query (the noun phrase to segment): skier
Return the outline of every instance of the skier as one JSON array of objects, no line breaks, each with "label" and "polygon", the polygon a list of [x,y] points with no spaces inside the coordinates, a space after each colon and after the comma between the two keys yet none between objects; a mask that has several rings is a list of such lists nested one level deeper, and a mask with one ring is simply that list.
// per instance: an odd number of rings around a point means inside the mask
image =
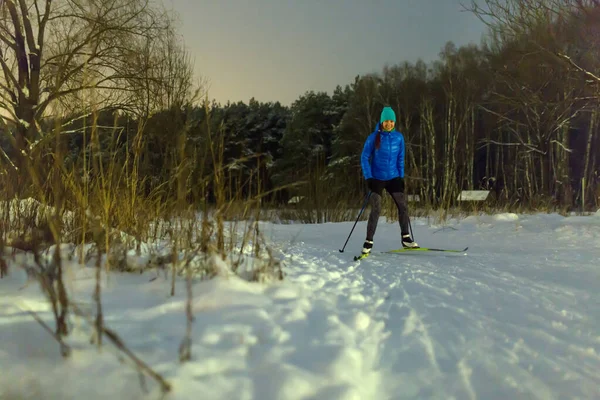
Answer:
[{"label": "skier", "polygon": [[370,201],[371,211],[368,221],[366,238],[362,251],[363,255],[369,254],[373,246],[373,240],[381,210],[382,193],[384,189],[389,193],[397,206],[403,246],[413,248],[419,247],[417,243],[413,241],[409,232],[409,219],[405,195],[404,172],[405,144],[403,135],[395,129],[396,117],[395,113],[391,107],[384,107],[381,113],[380,120],[375,129],[365,141],[361,157],[361,167],[368,187],[371,192]]}]

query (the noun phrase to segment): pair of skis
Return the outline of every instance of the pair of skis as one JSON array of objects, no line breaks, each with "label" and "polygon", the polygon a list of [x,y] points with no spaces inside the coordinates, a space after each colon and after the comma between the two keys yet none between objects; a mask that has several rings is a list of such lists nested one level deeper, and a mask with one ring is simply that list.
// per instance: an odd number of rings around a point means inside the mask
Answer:
[{"label": "pair of skis", "polygon": [[[468,246],[461,250],[451,249],[442,249],[432,248],[420,247],[412,248],[405,247],[397,249],[381,252],[391,254],[397,253],[414,252],[441,252],[458,253],[462,253],[467,252]],[[354,257],[354,261],[358,261],[367,257],[371,254],[369,253],[363,254]]]}]

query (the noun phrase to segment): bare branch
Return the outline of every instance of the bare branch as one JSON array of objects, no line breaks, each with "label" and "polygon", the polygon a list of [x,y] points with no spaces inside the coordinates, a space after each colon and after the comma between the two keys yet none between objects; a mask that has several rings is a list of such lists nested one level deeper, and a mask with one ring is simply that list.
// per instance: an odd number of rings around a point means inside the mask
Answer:
[{"label": "bare branch", "polygon": [[54,332],[34,311],[28,310],[28,312],[53,338],[59,343],[61,351],[62,357],[66,357],[70,356],[71,352],[71,348],[66,344],[65,344],[60,335]]},{"label": "bare branch", "polygon": [[6,44],[9,48],[16,52],[17,50],[16,44],[16,39],[13,35],[6,31],[7,32],[0,32],[0,41],[1,41]]},{"label": "bare branch", "polygon": [[[19,94],[22,94],[22,90],[17,79],[12,72],[10,67],[6,62],[3,53],[0,48],[0,66],[1,66],[7,82],[12,84],[16,87]],[[17,100],[15,97],[14,101],[17,102]],[[12,89],[11,91],[9,87],[9,91],[12,92]]]},{"label": "bare branch", "polygon": [[588,70],[585,69],[575,63],[572,58],[567,55],[563,53],[558,53],[558,56],[565,60],[572,66],[579,71],[583,72],[586,76],[590,77],[594,82],[599,83],[600,83],[600,77],[599,77]]},{"label": "bare branch", "polygon": [[568,148],[562,143],[556,140],[551,140],[550,143],[555,144],[556,144],[560,147],[565,151],[569,153],[573,153],[573,150]]},{"label": "bare branch", "polygon": [[19,4],[21,12],[21,17],[23,21],[23,26],[25,31],[25,35],[30,54],[31,53],[34,53],[39,56],[39,52],[36,45],[34,38],[33,30],[31,24],[29,16],[28,8],[24,0],[19,0]]},{"label": "bare branch", "polygon": [[[118,349],[129,357],[140,371],[144,372],[151,376],[160,386],[163,393],[171,392],[172,387],[170,383],[169,383],[159,374],[135,355],[125,344],[122,340],[115,332],[103,325],[101,333],[107,337],[113,344]],[[78,315],[86,319],[91,326],[95,326],[91,318],[87,315],[75,304],[71,303],[71,306]]]},{"label": "bare branch", "polygon": [[[493,144],[501,146],[511,146],[522,147],[527,148],[529,152],[535,152],[543,155],[547,153],[545,152],[544,152],[528,144],[524,143],[504,142],[500,142],[490,139],[484,139],[480,142],[486,144]],[[479,147],[482,148],[486,146],[484,146]]]},{"label": "bare branch", "polygon": [[11,167],[12,167],[14,171],[18,172],[19,170],[19,168],[15,165],[11,159],[2,148],[3,147],[0,147],[0,151],[2,155],[6,160]]}]

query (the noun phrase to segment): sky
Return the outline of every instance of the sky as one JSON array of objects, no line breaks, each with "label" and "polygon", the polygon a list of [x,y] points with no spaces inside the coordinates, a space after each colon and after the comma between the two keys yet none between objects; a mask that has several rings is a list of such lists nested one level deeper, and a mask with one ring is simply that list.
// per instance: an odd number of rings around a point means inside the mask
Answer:
[{"label": "sky", "polygon": [[381,71],[384,66],[397,64],[406,61],[415,62],[420,58],[427,62],[437,59],[440,51],[447,41],[452,41],[458,46],[470,43],[479,44],[486,28],[472,13],[463,10],[462,4],[470,4],[470,0],[200,0],[163,0],[166,6],[178,14],[180,32],[193,60],[196,78],[208,82],[208,96],[222,103],[242,101],[247,102],[252,98],[263,102],[276,101],[288,105],[309,90],[332,92],[338,84],[342,86],[353,82],[355,76]]}]

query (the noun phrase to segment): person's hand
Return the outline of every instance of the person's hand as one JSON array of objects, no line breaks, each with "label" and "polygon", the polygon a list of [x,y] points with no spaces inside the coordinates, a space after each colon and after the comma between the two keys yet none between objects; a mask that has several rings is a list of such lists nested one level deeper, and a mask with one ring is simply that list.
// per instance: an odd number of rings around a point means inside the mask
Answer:
[{"label": "person's hand", "polygon": [[369,178],[366,180],[367,188],[371,191],[373,191],[373,184],[374,180],[373,178]]},{"label": "person's hand", "polygon": [[399,178],[400,191],[403,193],[405,192],[405,185],[404,178]]}]

